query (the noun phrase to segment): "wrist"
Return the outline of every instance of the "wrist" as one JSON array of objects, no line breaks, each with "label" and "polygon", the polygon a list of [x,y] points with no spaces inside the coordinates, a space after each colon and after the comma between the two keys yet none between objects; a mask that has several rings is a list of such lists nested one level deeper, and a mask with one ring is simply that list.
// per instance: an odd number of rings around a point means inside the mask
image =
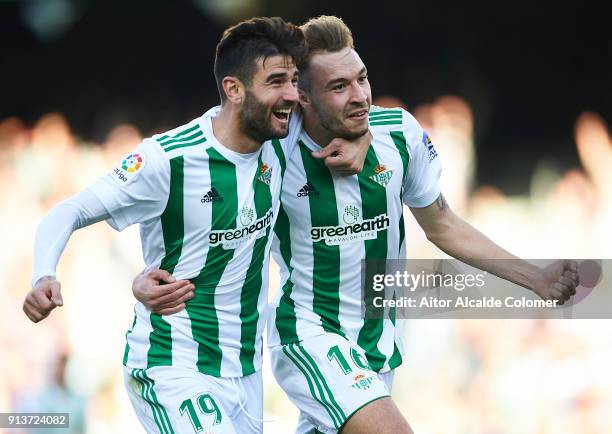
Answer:
[{"label": "wrist", "polygon": [[34,276],[32,280],[32,286],[33,288],[39,284],[45,281],[51,281],[56,280],[56,276],[52,274],[45,274],[41,276]]}]

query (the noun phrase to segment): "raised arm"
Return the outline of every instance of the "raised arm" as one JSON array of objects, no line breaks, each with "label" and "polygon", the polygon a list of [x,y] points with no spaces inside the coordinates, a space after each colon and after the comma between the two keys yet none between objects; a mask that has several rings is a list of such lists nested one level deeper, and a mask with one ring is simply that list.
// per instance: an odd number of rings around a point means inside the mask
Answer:
[{"label": "raised arm", "polygon": [[575,294],[575,289],[578,284],[577,265],[574,261],[565,260],[556,262],[544,270],[513,255],[505,250],[458,216],[451,210],[441,193],[433,204],[422,208],[410,207],[411,211],[429,240],[447,254],[463,262],[529,289],[533,291],[545,300],[558,300],[558,304],[562,304],[571,296]]}]

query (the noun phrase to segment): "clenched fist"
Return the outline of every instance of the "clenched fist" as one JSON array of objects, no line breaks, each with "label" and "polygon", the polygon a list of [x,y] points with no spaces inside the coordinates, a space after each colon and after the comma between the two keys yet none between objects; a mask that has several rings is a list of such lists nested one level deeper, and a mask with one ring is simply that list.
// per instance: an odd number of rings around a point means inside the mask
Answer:
[{"label": "clenched fist", "polygon": [[579,284],[578,269],[577,261],[562,260],[553,263],[544,269],[541,282],[533,289],[543,300],[557,300],[557,305],[562,305],[572,296],[576,294],[576,288]]},{"label": "clenched fist", "polygon": [[30,320],[36,323],[47,317],[54,308],[64,305],[60,290],[62,285],[54,277],[46,276],[39,279],[33,289],[27,295],[23,304],[23,310]]}]

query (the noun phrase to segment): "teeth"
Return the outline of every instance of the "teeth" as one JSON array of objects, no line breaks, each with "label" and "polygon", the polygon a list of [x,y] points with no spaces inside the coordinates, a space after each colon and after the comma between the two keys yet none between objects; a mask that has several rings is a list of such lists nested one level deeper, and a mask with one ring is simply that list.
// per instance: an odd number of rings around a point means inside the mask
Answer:
[{"label": "teeth", "polygon": [[291,112],[291,108],[286,108],[282,109],[278,109],[273,112],[279,113],[288,114]]}]

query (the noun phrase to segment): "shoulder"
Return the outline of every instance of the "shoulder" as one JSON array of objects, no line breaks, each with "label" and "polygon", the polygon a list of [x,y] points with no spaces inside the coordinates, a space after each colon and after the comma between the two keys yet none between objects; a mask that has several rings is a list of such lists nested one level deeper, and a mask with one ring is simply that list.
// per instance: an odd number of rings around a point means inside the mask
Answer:
[{"label": "shoulder", "polygon": [[150,147],[155,149],[155,152],[169,160],[189,153],[201,151],[206,145],[207,140],[202,123],[204,117],[199,117],[185,124],[165,132],[154,135],[144,141],[150,143]]}]

